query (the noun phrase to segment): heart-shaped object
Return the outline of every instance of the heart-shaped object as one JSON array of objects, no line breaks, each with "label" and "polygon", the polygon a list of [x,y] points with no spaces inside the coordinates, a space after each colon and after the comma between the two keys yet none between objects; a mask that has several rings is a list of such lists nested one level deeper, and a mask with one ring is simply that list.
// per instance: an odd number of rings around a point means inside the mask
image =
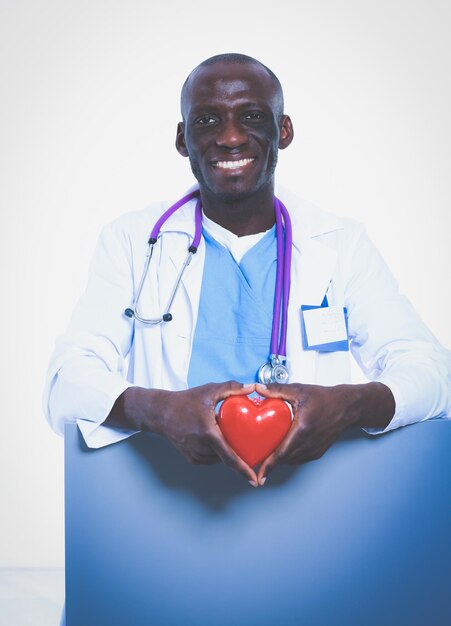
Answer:
[{"label": "heart-shaped object", "polygon": [[234,450],[249,466],[253,467],[268,457],[284,438],[291,426],[292,418],[290,409],[283,400],[272,398],[261,398],[238,395],[228,397],[220,407],[217,421],[225,439]]}]

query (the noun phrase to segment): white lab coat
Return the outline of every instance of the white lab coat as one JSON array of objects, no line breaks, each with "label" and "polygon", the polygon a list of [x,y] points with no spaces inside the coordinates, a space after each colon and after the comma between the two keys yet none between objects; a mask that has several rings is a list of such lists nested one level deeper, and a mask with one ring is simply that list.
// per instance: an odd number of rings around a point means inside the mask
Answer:
[{"label": "white lab coat", "polygon": [[[287,361],[291,382],[315,383],[329,385],[351,382],[348,352],[319,353],[302,350],[300,305],[320,305],[326,292],[329,304],[347,307],[351,351],[368,378],[384,383],[393,391],[397,412],[386,430],[432,417],[451,415],[451,355],[437,341],[420,319],[407,299],[399,294],[395,280],[359,223],[323,212],[285,191],[277,189],[277,194],[288,208],[293,226],[292,274],[287,341]],[[203,241],[186,271],[172,308],[173,321],[154,327],[147,327],[126,317],[123,310],[133,304],[145,261],[149,233],[157,219],[170,203],[157,203],[144,210],[125,215],[103,229],[92,263],[88,286],[75,311],[67,333],[58,340],[50,365],[44,399],[45,412],[54,429],[61,434],[66,422],[77,422],[89,446],[99,447],[129,436],[132,432],[113,429],[102,425],[118,396],[130,385],[178,390],[187,388],[187,376],[198,310],[205,250]],[[139,303],[140,313],[146,317],[158,317],[163,313],[194,232],[194,199],[178,211],[164,224]]]}]

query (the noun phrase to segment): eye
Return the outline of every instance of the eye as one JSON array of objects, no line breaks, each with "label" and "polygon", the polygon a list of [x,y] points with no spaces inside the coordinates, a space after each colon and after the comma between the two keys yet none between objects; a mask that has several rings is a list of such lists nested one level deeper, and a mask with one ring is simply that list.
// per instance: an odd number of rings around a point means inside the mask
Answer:
[{"label": "eye", "polygon": [[205,115],[196,119],[194,123],[201,126],[214,124],[218,122],[218,120],[215,116],[211,115]]},{"label": "eye", "polygon": [[258,111],[252,111],[247,113],[243,115],[244,120],[251,121],[262,121],[264,118],[264,114]]}]

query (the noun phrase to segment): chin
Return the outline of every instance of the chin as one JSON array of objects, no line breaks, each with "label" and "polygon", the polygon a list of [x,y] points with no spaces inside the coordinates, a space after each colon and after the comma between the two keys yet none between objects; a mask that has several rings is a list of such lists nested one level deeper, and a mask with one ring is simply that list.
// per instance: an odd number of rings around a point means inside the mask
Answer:
[{"label": "chin", "polygon": [[273,176],[269,177],[266,174],[263,180],[256,181],[252,183],[239,177],[235,179],[231,178],[226,185],[219,185],[203,176],[200,173],[193,170],[195,176],[201,189],[209,195],[228,203],[247,199],[259,192],[262,188],[273,184]]},{"label": "chin", "polygon": [[250,198],[258,192],[261,186],[253,186],[250,190],[248,187],[244,188],[239,184],[237,185],[230,185],[227,189],[219,188],[209,185],[205,185],[204,188],[207,192],[223,202],[228,203],[236,202]]}]

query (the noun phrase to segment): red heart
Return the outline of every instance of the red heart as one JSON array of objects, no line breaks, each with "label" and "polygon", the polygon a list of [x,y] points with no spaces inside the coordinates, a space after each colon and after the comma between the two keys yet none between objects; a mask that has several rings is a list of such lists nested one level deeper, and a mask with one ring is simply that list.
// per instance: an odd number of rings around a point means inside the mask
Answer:
[{"label": "red heart", "polygon": [[250,398],[243,395],[229,396],[220,407],[218,417],[218,424],[227,442],[234,450],[249,466],[253,467],[268,457],[284,438],[291,426],[292,420],[291,411],[285,402],[279,399],[271,398],[262,399],[255,397]]}]

